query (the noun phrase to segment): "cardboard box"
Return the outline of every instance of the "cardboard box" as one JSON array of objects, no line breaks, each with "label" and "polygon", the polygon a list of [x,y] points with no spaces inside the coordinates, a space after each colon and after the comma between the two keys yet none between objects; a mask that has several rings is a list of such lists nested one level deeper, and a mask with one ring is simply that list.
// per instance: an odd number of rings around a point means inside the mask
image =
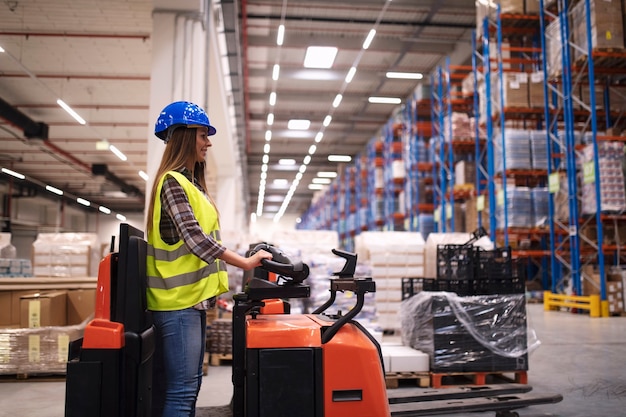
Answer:
[{"label": "cardboard box", "polygon": [[91,290],[71,290],[67,292],[67,324],[70,325],[80,324],[87,319],[93,316],[95,309],[96,289]]},{"label": "cardboard box", "polygon": [[20,327],[21,307],[21,298],[23,295],[32,294],[34,290],[14,290],[10,292],[11,294],[11,322],[10,327]]},{"label": "cardboard box", "polygon": [[52,326],[65,326],[67,318],[67,291],[54,291],[56,292],[38,293],[27,294],[20,297],[20,326],[23,328],[34,328]]},{"label": "cardboard box", "polygon": [[0,327],[10,326],[12,317],[11,316],[12,310],[11,295],[11,291],[4,291],[0,293]]}]

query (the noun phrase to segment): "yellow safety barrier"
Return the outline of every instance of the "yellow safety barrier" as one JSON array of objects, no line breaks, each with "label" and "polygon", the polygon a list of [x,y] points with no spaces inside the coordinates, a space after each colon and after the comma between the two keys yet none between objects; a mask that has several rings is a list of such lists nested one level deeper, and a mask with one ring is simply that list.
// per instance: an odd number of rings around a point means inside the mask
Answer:
[{"label": "yellow safety barrier", "polygon": [[604,308],[601,302],[599,295],[581,296],[561,294],[555,294],[548,291],[544,291],[544,310],[554,310],[560,307],[574,308],[578,309],[589,310],[590,317],[608,317],[608,308]]}]

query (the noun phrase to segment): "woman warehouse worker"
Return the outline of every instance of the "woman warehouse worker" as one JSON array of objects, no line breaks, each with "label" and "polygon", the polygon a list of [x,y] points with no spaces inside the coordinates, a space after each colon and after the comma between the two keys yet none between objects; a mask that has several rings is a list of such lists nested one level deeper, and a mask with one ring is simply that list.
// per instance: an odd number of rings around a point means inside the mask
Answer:
[{"label": "woman warehouse worker", "polygon": [[148,254],[147,261],[147,301],[156,329],[156,344],[154,358],[152,416],[157,417],[186,417],[195,415],[195,407],[202,380],[202,369],[206,340],[206,310],[215,307],[216,297],[229,290],[225,263],[247,270],[258,267],[263,259],[271,259],[271,254],[262,250],[247,259],[221,245],[219,230],[219,212],[208,192],[205,180],[205,158],[211,143],[210,138],[217,131],[210,123],[207,113],[197,105],[186,101],[177,101],[166,106],[159,115],[155,125],[155,135],[165,143],[165,149],[152,187],[147,219]]}]

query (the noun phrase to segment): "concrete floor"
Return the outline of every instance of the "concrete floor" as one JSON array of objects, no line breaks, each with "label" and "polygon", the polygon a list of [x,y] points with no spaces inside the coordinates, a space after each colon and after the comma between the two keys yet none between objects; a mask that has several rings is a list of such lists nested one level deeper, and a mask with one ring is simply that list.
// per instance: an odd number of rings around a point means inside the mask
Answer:
[{"label": "concrete floor", "polygon": [[[528,309],[528,325],[536,332],[541,344],[530,356],[529,383],[537,393],[554,392],[562,394],[564,398],[561,403],[529,407],[518,411],[520,416],[535,417],[543,416],[592,417],[626,416],[626,317],[592,319],[587,315],[575,315],[563,312],[544,312],[541,304],[529,304]],[[0,382],[0,417],[63,417],[65,382],[40,382],[36,378],[21,382]],[[221,406],[229,403],[232,393],[230,366],[211,367],[204,380],[197,407]],[[446,416],[493,416],[493,413],[446,414]]]}]

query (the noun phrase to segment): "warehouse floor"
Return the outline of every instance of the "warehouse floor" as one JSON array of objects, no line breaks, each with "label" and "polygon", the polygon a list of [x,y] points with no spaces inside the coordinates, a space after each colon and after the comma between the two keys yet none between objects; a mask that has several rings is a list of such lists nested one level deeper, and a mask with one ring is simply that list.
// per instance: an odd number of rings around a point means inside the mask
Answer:
[{"label": "warehouse floor", "polygon": [[[541,344],[530,356],[529,383],[537,393],[554,392],[562,394],[564,399],[561,403],[536,406],[518,410],[521,416],[605,417],[626,415],[626,317],[592,319],[587,315],[578,315],[562,312],[544,312],[541,304],[529,304],[528,309],[528,323],[530,329],[534,329]],[[5,378],[0,384],[0,417],[63,417],[65,382],[49,382],[33,378],[19,383]],[[205,377],[197,406],[203,409],[197,417],[222,416],[208,407],[225,405],[230,401],[232,392],[230,366],[209,367],[209,375]],[[492,416],[495,413],[465,413],[473,417]],[[464,414],[445,414],[451,416],[460,416]]]}]

